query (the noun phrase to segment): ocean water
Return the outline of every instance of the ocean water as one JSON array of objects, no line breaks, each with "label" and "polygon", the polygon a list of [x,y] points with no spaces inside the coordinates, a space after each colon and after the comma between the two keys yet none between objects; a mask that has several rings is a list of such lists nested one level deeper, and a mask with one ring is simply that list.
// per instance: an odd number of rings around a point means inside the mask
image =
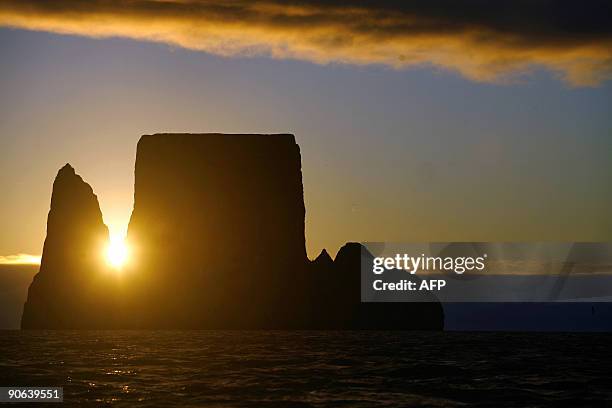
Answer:
[{"label": "ocean water", "polygon": [[595,334],[363,332],[256,331],[0,331],[0,386],[64,386],[64,403],[52,406],[98,406],[105,404],[120,406],[302,407],[335,406],[375,407],[418,406],[445,407],[484,406],[488,407],[589,406],[612,405],[612,334]]}]

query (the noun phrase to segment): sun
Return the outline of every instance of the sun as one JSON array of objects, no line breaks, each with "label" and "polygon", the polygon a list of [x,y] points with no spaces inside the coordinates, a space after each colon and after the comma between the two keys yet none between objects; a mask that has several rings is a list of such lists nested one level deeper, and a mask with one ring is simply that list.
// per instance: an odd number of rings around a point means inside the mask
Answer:
[{"label": "sun", "polygon": [[125,241],[125,237],[122,235],[116,234],[111,235],[109,244],[106,249],[106,262],[113,268],[120,271],[127,261],[129,256],[129,249]]}]

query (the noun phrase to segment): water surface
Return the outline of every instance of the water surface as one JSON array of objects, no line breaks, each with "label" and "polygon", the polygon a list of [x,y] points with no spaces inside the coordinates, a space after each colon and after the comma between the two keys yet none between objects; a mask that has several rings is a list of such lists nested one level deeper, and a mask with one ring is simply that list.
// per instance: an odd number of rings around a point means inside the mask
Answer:
[{"label": "water surface", "polygon": [[371,332],[244,331],[0,331],[0,386],[63,386],[65,405],[98,406],[104,403],[119,406],[257,406],[282,407],[355,406],[359,407],[434,406],[601,406],[612,399],[612,334],[590,334]]}]

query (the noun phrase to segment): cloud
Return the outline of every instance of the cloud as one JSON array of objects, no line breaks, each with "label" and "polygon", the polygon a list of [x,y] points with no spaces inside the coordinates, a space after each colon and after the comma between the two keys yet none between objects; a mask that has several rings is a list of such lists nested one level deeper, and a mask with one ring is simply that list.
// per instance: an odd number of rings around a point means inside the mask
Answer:
[{"label": "cloud", "polygon": [[543,0],[523,0],[499,2],[482,0],[342,1],[270,1],[126,0],[120,1],[98,0],[87,1],[75,0],[40,1],[30,0],[0,0],[0,26],[101,38],[123,37],[164,43],[225,56],[264,56],[305,60],[318,63],[379,64],[399,68],[424,65],[454,71],[475,81],[495,82],[512,80],[537,67],[549,69],[562,77],[567,83],[577,86],[593,86],[612,77],[612,4],[605,1],[578,2]]},{"label": "cloud", "polygon": [[21,254],[2,256],[0,254],[0,265],[4,264],[5,265],[21,265],[26,264],[39,265],[41,262],[41,256],[32,255],[28,254],[24,254],[20,253]]}]

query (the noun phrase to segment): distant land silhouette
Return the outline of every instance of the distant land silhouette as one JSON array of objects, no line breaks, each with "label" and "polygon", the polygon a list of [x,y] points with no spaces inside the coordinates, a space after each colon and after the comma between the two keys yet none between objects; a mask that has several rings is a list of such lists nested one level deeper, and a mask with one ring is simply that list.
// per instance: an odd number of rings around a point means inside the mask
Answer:
[{"label": "distant land silhouette", "polygon": [[45,241],[40,269],[30,286],[22,317],[22,328],[192,328],[245,329],[409,329],[442,330],[444,322],[443,308],[434,296],[428,293],[424,303],[360,303],[360,264],[373,258],[361,244],[347,243],[333,260],[325,250],[312,262],[307,257],[305,247],[305,220],[300,151],[292,134],[159,134],[142,136],[138,144],[135,171],[134,209],[129,223],[127,240],[132,251],[132,260],[120,276],[113,274],[104,263],[101,255],[108,240],[108,230],[103,222],[97,198],[92,189],[68,164],[59,171],[54,183]]}]

